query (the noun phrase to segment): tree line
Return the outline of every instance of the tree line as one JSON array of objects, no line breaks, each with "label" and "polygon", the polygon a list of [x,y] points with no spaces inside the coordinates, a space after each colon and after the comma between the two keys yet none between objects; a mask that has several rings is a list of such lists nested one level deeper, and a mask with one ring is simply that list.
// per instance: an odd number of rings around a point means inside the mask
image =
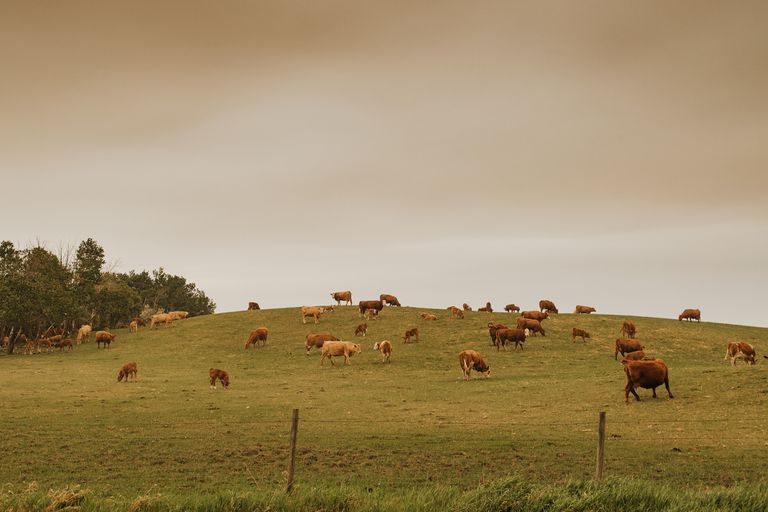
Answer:
[{"label": "tree line", "polygon": [[[86,322],[99,329],[123,326],[138,316],[146,318],[159,311],[184,310],[191,316],[214,313],[216,305],[205,293],[183,277],[166,273],[162,267],[152,271],[120,273],[105,269],[105,250],[93,239],[89,238],[81,242],[74,253],[55,254],[40,244],[23,249],[16,248],[10,241],[0,241],[0,339],[12,335],[16,339],[21,333],[30,338],[36,337],[51,327],[61,327],[70,332]],[[8,351],[14,350],[11,342]]]}]

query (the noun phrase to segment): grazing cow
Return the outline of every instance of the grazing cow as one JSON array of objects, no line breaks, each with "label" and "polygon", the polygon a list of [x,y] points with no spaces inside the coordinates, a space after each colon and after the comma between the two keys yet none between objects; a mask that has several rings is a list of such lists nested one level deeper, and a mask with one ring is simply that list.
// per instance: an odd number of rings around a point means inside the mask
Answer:
[{"label": "grazing cow", "polygon": [[473,369],[478,372],[483,374],[488,378],[490,375],[490,368],[489,366],[478,352],[473,350],[464,350],[459,355],[459,361],[464,380],[470,380],[470,373]]},{"label": "grazing cow", "polygon": [[496,332],[501,329],[509,329],[506,325],[499,323],[495,323],[489,322],[487,325],[489,330],[489,334],[493,345],[496,345]]},{"label": "grazing cow", "polygon": [[250,302],[249,301],[247,310],[259,310],[261,309],[258,303],[256,302]]},{"label": "grazing cow", "polygon": [[78,330],[76,338],[77,344],[79,344],[88,340],[92,331],[92,327],[88,324],[83,324]]},{"label": "grazing cow", "polygon": [[464,311],[460,309],[455,307],[451,307],[449,310],[451,314],[452,318],[460,319],[464,319],[465,318]]},{"label": "grazing cow", "polygon": [[368,327],[367,323],[362,323],[364,324],[360,324],[356,327],[354,335],[356,336],[360,336],[364,337],[367,335],[367,331]]},{"label": "grazing cow", "polygon": [[539,303],[539,307],[541,312],[549,312],[557,314],[558,310],[553,302],[549,300],[540,300]]},{"label": "grazing cow", "polygon": [[138,323],[134,320],[130,322],[129,327],[129,332],[132,333],[137,333],[138,329]]},{"label": "grazing cow", "polygon": [[630,392],[634,395],[637,401],[641,401],[635,389],[639,387],[653,390],[653,398],[657,398],[656,392],[656,388],[664,383],[670,399],[674,398],[669,387],[668,369],[665,363],[661,359],[647,360],[640,360],[634,361],[624,358],[622,362],[627,379],[627,383],[625,387],[625,403],[629,402],[628,398]]},{"label": "grazing cow", "polygon": [[401,305],[398,300],[396,296],[388,294],[381,294],[380,297],[380,302],[385,303],[390,306],[394,306],[401,307]]},{"label": "grazing cow", "polygon": [[325,308],[321,306],[302,306],[301,309],[302,320],[303,324],[306,324],[306,317],[310,316],[314,318],[314,324],[318,324],[320,315],[325,311]]},{"label": "grazing cow", "polygon": [[735,366],[736,360],[740,359],[745,361],[745,363],[753,365],[756,364],[755,358],[756,354],[754,348],[751,344],[744,342],[729,342],[724,360],[730,359],[732,366]]},{"label": "grazing cow", "polygon": [[410,343],[411,338],[415,338],[415,341],[418,342],[419,340],[419,333],[418,328],[413,328],[406,330],[404,337],[404,343]]},{"label": "grazing cow", "polygon": [[573,342],[575,342],[576,337],[581,337],[584,342],[586,341],[586,338],[590,338],[590,334],[587,331],[577,328],[574,327],[572,331],[572,336]]},{"label": "grazing cow", "polygon": [[29,340],[25,343],[25,347],[24,354],[27,355],[32,355],[33,353],[34,345],[33,341]]},{"label": "grazing cow", "polygon": [[686,309],[679,315],[678,319],[681,321],[684,319],[691,321],[695,320],[699,322],[701,321],[701,313],[699,309]]},{"label": "grazing cow", "polygon": [[523,318],[535,320],[542,322],[548,318],[548,312],[532,311],[523,311],[520,316]]},{"label": "grazing cow", "polygon": [[132,321],[135,321],[137,324],[137,326],[141,327],[145,326],[145,321],[139,316],[137,316],[133,318]]},{"label": "grazing cow", "polygon": [[172,322],[173,321],[185,319],[188,317],[189,313],[186,311],[172,311],[167,314],[170,316]]},{"label": "grazing cow", "polygon": [[309,356],[310,352],[313,347],[322,348],[323,344],[327,341],[339,341],[339,339],[331,334],[326,332],[322,333],[310,333],[306,335],[305,341],[306,351],[306,355]]},{"label": "grazing cow", "polygon": [[629,320],[624,320],[622,327],[619,334],[628,338],[634,338],[636,334],[636,327],[633,321]]},{"label": "grazing cow", "polygon": [[351,291],[341,291],[337,292],[330,293],[333,300],[337,301],[337,305],[340,306],[342,301],[345,302],[345,305],[352,305],[352,296]]},{"label": "grazing cow", "polygon": [[229,387],[230,381],[229,374],[224,370],[213,368],[209,368],[210,386],[211,389],[216,389],[216,382],[217,380],[221,382],[225,389]]},{"label": "grazing cow", "polygon": [[391,363],[390,358],[392,350],[392,343],[388,340],[384,340],[380,342],[374,344],[373,350],[379,351],[382,357],[382,363]]},{"label": "grazing cow", "polygon": [[523,350],[526,337],[525,331],[520,329],[496,329],[496,337],[495,344],[498,352],[500,346],[504,347],[505,351],[507,342],[511,343],[514,342],[516,351],[519,345],[522,351]]},{"label": "grazing cow", "polygon": [[646,359],[651,360],[654,358],[648,358],[647,359],[646,354],[643,350],[639,350],[639,351],[630,352],[625,355],[623,359],[632,360],[642,360]]},{"label": "grazing cow", "polygon": [[130,362],[123,365],[119,371],[117,378],[117,381],[120,382],[125,378],[124,382],[127,382],[132,375],[135,382],[137,375],[137,362]]},{"label": "grazing cow", "polygon": [[167,327],[172,323],[173,319],[169,314],[165,313],[157,314],[151,316],[150,329],[153,329],[157,325],[164,323]]},{"label": "grazing cow", "polygon": [[420,315],[424,320],[431,321],[435,321],[439,318],[437,316],[431,313],[425,312],[420,313]]},{"label": "grazing cow", "polygon": [[520,307],[515,305],[516,304],[509,304],[505,306],[504,309],[507,312],[520,312]]},{"label": "grazing cow", "polygon": [[364,315],[364,318],[368,320],[374,320],[378,317],[379,311],[376,309],[367,309]]},{"label": "grazing cow", "polygon": [[628,353],[644,350],[644,346],[638,341],[634,339],[617,339],[615,343],[615,361],[619,352],[623,356]]},{"label": "grazing cow", "polygon": [[472,309],[467,303],[463,303],[463,307],[462,305],[464,311],[472,311]]},{"label": "grazing cow", "polygon": [[368,309],[376,309],[378,313],[385,306],[381,300],[369,300],[365,301],[359,301],[359,312],[361,317],[363,317]]},{"label": "grazing cow", "polygon": [[102,342],[106,348],[109,349],[111,342],[115,340],[117,334],[112,334],[106,331],[99,331],[95,333],[95,336],[97,344],[97,348],[101,348]]},{"label": "grazing cow", "polygon": [[574,312],[576,314],[590,314],[596,312],[596,310],[594,307],[579,305],[577,305]]},{"label": "grazing cow", "polygon": [[65,347],[67,347],[70,352],[73,350],[73,340],[68,338],[65,338],[53,343],[53,347],[58,347],[62,352]]},{"label": "grazing cow", "polygon": [[245,345],[246,351],[253,344],[254,349],[260,344],[262,346],[266,345],[267,340],[269,331],[268,328],[262,326],[255,329],[250,332],[249,336]]},{"label": "grazing cow", "polygon": [[493,311],[492,307],[490,302],[487,302],[485,306],[483,307],[478,308],[478,312],[485,312],[492,313]]},{"label": "grazing cow", "polygon": [[321,350],[322,351],[321,358],[321,367],[326,358],[330,360],[332,365],[335,365],[332,357],[343,356],[345,365],[351,365],[350,361],[350,357],[361,351],[361,346],[355,343],[342,341],[329,341],[324,343]]},{"label": "grazing cow", "polygon": [[527,329],[534,335],[541,332],[542,336],[546,336],[545,331],[538,320],[529,319],[521,317],[518,317],[516,325],[518,329]]}]

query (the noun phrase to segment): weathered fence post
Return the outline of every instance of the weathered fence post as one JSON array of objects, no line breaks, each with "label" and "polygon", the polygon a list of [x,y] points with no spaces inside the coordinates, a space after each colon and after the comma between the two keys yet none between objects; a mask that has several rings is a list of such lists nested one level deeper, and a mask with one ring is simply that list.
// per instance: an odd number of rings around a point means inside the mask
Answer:
[{"label": "weathered fence post", "polygon": [[602,480],[604,470],[605,448],[605,435],[606,411],[600,411],[599,414],[598,437],[596,467],[595,480]]},{"label": "weathered fence post", "polygon": [[299,414],[299,409],[293,409],[290,442],[290,456],[288,468],[288,476],[286,493],[290,493],[292,490],[294,482],[295,458],[298,426]]}]

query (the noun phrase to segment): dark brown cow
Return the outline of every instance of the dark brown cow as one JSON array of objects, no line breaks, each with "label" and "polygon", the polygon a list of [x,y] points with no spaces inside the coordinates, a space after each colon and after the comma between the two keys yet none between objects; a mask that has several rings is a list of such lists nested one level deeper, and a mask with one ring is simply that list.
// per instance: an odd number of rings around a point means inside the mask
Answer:
[{"label": "dark brown cow", "polygon": [[219,380],[225,389],[229,387],[230,381],[229,376],[227,372],[223,370],[214,368],[209,368],[210,385],[211,389],[216,389],[216,381]]},{"label": "dark brown cow", "polygon": [[489,334],[493,345],[496,345],[496,332],[501,329],[508,329],[508,326],[500,323],[495,323],[490,322],[486,325],[488,325]]},{"label": "dark brown cow", "polygon": [[464,311],[472,311],[472,308],[466,303],[464,303],[463,306],[462,305]]},{"label": "dark brown cow", "polygon": [[269,332],[267,327],[260,327],[251,331],[245,345],[246,351],[252,344],[256,348],[260,342],[261,346],[267,345],[266,344]]},{"label": "dark brown cow", "polygon": [[678,319],[681,321],[684,319],[690,321],[695,320],[699,322],[701,321],[701,313],[699,309],[686,309],[679,315]]},{"label": "dark brown cow", "polygon": [[633,321],[629,320],[624,320],[620,332],[621,335],[630,338],[634,338],[636,334],[636,327]]},{"label": "dark brown cow", "polygon": [[505,306],[504,309],[507,312],[520,312],[520,307],[515,305],[516,304],[509,304]]},{"label": "dark brown cow", "polygon": [[542,336],[546,336],[545,331],[538,320],[536,320],[519,317],[517,320],[517,329],[527,329],[534,335],[541,332]]},{"label": "dark brown cow", "polygon": [[524,348],[524,343],[526,339],[525,331],[520,329],[496,329],[496,340],[495,344],[498,352],[500,346],[504,347],[505,351],[507,342],[511,343],[514,342],[516,351],[519,345],[522,351]]},{"label": "dark brown cow", "polygon": [[258,303],[256,302],[250,302],[249,301],[247,310],[260,310],[260,307]]},{"label": "dark brown cow", "polygon": [[332,298],[337,301],[337,305],[340,306],[342,301],[344,301],[346,305],[352,305],[352,296],[351,291],[341,291],[339,292],[334,292],[330,294]]},{"label": "dark brown cow", "polygon": [[382,302],[388,304],[386,305],[400,307],[401,305],[398,300],[396,296],[388,294],[381,294],[380,299]]},{"label": "dark brown cow", "polygon": [[470,380],[470,373],[472,369],[483,374],[488,378],[490,375],[490,368],[489,366],[478,352],[473,350],[464,350],[459,355],[459,360],[463,375],[464,380]]},{"label": "dark brown cow", "polygon": [[548,300],[540,300],[539,303],[539,307],[541,312],[549,312],[557,314],[559,312],[555,305],[552,301]]},{"label": "dark brown cow", "polygon": [[596,312],[596,308],[589,306],[577,305],[574,312],[576,314],[590,314]]},{"label": "dark brown cow", "polygon": [[327,341],[339,341],[339,339],[331,334],[332,333],[324,332],[322,333],[310,333],[306,335],[305,339],[306,355],[309,356],[310,352],[313,347],[322,348],[323,344]]},{"label": "dark brown cow", "polygon": [[73,340],[68,338],[64,338],[52,344],[54,348],[59,348],[61,352],[66,346],[70,352],[73,350]]},{"label": "dark brown cow", "polygon": [[624,354],[624,359],[631,360],[641,360],[646,359],[651,360],[654,358],[648,358],[647,359],[646,354],[643,350],[639,350],[639,351],[630,352],[625,355]]},{"label": "dark brown cow", "polygon": [[490,302],[487,302],[485,306],[483,307],[478,308],[478,312],[487,312],[492,313],[493,311],[492,307]]},{"label": "dark brown cow", "polygon": [[581,337],[584,342],[586,341],[586,338],[591,338],[590,334],[586,331],[582,329],[576,328],[574,327],[572,331],[572,338],[574,343],[577,337]]},{"label": "dark brown cow", "polygon": [[637,340],[633,339],[617,339],[615,343],[615,360],[617,359],[617,355],[621,353],[623,357],[626,354],[632,352],[640,351],[644,350],[644,346]]},{"label": "dark brown cow", "polygon": [[360,324],[356,327],[354,335],[356,336],[360,336],[364,337],[367,335],[367,331],[368,327],[367,323],[362,323],[364,324]]},{"label": "dark brown cow", "polygon": [[133,380],[135,381],[137,377],[137,362],[130,362],[123,365],[119,371],[117,381],[121,382],[124,378],[126,383],[128,382],[130,377],[133,376]]},{"label": "dark brown cow", "polygon": [[668,369],[665,363],[661,359],[632,361],[625,358],[622,362],[627,379],[627,383],[625,387],[625,403],[629,402],[629,393],[631,392],[635,397],[638,402],[640,400],[635,388],[653,389],[653,398],[657,398],[656,392],[656,388],[664,383],[670,399],[674,398],[669,387]]},{"label": "dark brown cow", "polygon": [[415,338],[415,341],[418,342],[419,340],[419,333],[418,328],[413,328],[406,330],[405,334],[403,338],[404,339],[404,343],[410,343],[411,338]]},{"label": "dark brown cow", "polygon": [[97,344],[97,348],[101,348],[102,342],[106,348],[109,349],[111,342],[115,340],[117,334],[112,334],[106,331],[98,331],[95,335],[96,340]]},{"label": "dark brown cow", "polygon": [[537,320],[542,323],[544,320],[548,319],[548,312],[532,311],[523,311],[520,317],[530,319]]},{"label": "dark brown cow", "polygon": [[384,305],[381,300],[369,300],[365,301],[359,301],[359,308],[360,316],[363,317],[368,309],[375,309],[378,313],[383,309]]},{"label": "dark brown cow", "polygon": [[745,363],[753,365],[756,364],[755,358],[756,354],[754,348],[751,344],[744,342],[729,342],[724,360],[730,359],[732,366],[735,366],[736,360],[740,359],[745,361]]}]

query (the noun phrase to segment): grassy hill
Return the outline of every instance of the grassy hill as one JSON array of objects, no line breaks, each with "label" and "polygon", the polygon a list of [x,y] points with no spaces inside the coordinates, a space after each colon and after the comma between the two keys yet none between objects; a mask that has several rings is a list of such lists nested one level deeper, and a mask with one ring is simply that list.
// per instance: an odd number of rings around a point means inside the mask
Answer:
[{"label": "grassy hill", "polygon": [[[302,325],[297,308],[229,313],[183,320],[166,329],[120,332],[110,350],[97,350],[94,341],[71,352],[0,358],[1,449],[0,482],[19,486],[34,481],[44,488],[78,484],[105,494],[133,496],[150,491],[175,494],[281,488],[285,481],[291,408],[300,408],[296,488],[347,486],[381,493],[440,484],[465,489],[518,472],[537,482],[558,482],[592,477],[598,411],[607,410],[606,474],[662,481],[686,488],[743,483],[767,483],[768,458],[760,455],[768,445],[768,362],[761,358],[768,348],[768,329],[634,317],[647,353],[667,361],[674,399],[669,401],[662,387],[655,401],[647,390],[639,390],[642,401],[624,404],[622,366],[612,356],[622,319],[633,317],[556,315],[544,323],[548,336],[529,338],[524,351],[497,352],[491,345],[486,326],[489,320],[514,325],[516,314],[470,312],[463,321],[450,319],[446,311],[430,310],[440,316],[437,322],[422,321],[416,308],[388,308],[370,325],[363,352],[352,358],[352,366],[321,367],[319,352],[304,356],[304,335],[311,331],[329,331],[349,341],[359,320],[355,307],[343,307],[324,315],[319,325]],[[456,355],[465,348],[479,349],[491,366],[492,377],[463,382]],[[759,363],[752,367],[722,361],[729,340],[748,341],[757,347]],[[267,347],[246,351],[242,347],[250,329],[263,325],[271,329]],[[207,371],[212,366],[228,370],[232,377],[230,390],[209,390]],[[116,374],[122,362],[137,361],[140,375],[137,383],[116,383]],[[392,365],[383,365],[371,346],[384,338],[394,341]],[[402,332],[413,325],[422,331],[420,343],[403,345]],[[575,325],[592,332],[592,340],[571,342],[570,331]]]}]

